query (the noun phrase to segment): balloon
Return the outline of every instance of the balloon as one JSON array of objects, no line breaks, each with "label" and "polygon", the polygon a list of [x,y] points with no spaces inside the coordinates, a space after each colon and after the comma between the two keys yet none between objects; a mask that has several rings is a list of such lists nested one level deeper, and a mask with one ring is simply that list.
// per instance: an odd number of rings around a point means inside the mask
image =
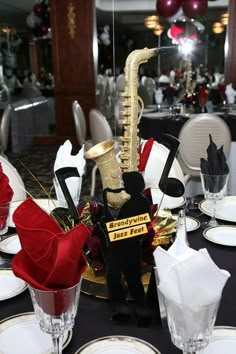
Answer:
[{"label": "balloon", "polygon": [[177,21],[176,23],[172,24],[170,29],[168,35],[170,38],[175,39],[176,42],[181,43],[185,40],[189,39],[194,40],[197,38],[197,28],[190,22],[185,22]]},{"label": "balloon", "polygon": [[41,19],[32,12],[32,13],[29,14],[26,19],[26,23],[28,26],[28,27],[32,29],[39,25],[40,25],[41,21]]},{"label": "balloon", "polygon": [[205,27],[202,23],[196,20],[195,19],[192,23],[198,30],[200,32],[204,31]]},{"label": "balloon", "polygon": [[48,33],[49,28],[46,24],[42,23],[40,27],[41,33],[43,35],[47,35]]},{"label": "balloon", "polygon": [[44,9],[43,10],[43,6],[40,4],[36,4],[34,7],[34,12],[37,16],[41,17],[42,14]]},{"label": "balloon", "polygon": [[184,15],[183,13],[182,6],[174,15],[168,18],[167,17],[168,22],[169,22],[171,23],[176,21],[180,19],[181,17],[182,19]]},{"label": "balloon", "polygon": [[199,16],[203,16],[206,13],[207,9],[207,0],[184,0],[182,7],[185,15],[190,18],[194,18]]},{"label": "balloon", "polygon": [[179,10],[182,4],[182,0],[157,0],[156,7],[157,12],[160,16],[168,18],[174,16]]}]

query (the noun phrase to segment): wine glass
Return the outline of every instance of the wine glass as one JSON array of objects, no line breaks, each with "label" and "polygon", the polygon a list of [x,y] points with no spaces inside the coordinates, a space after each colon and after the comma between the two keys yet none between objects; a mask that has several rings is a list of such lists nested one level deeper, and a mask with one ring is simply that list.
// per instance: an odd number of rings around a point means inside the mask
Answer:
[{"label": "wine glass", "polygon": [[63,337],[67,331],[72,329],[74,325],[74,322],[77,311],[79,299],[81,285],[81,281],[70,288],[66,288],[55,290],[41,290],[33,287],[29,285],[29,289],[35,313],[40,326],[41,330],[51,335],[53,340],[54,354],[62,354]]},{"label": "wine glass", "polygon": [[205,198],[213,203],[213,208],[212,215],[210,221],[202,223],[201,226],[204,228],[213,227],[218,225],[218,223],[215,217],[216,209],[216,205],[217,201],[221,200],[226,195],[228,178],[229,174],[215,175],[211,175],[202,173],[200,174],[201,178],[202,186]]},{"label": "wine glass", "polygon": [[183,354],[193,354],[198,352],[207,346],[211,335],[213,330],[219,305],[220,301],[220,297],[210,304],[204,305],[194,306],[190,307],[183,304],[178,304],[165,296],[164,297],[164,301],[166,310],[168,326],[170,332],[171,338],[172,343],[177,347],[183,351]]}]

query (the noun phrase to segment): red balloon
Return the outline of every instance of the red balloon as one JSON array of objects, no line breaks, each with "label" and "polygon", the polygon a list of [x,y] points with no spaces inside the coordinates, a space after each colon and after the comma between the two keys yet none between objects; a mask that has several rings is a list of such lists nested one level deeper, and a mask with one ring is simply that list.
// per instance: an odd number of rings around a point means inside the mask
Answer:
[{"label": "red balloon", "polygon": [[182,1],[184,0],[157,0],[156,7],[157,12],[160,16],[168,18],[176,14],[179,10],[182,4]]},{"label": "red balloon", "polygon": [[206,13],[207,9],[207,0],[184,0],[182,7],[184,14],[189,18],[194,18],[199,16],[203,16]]},{"label": "red balloon", "polygon": [[178,21],[170,26],[170,34],[171,38],[175,39],[178,43],[180,43],[185,40],[188,39],[195,40],[197,37],[197,30],[195,26],[190,22],[186,22]]}]

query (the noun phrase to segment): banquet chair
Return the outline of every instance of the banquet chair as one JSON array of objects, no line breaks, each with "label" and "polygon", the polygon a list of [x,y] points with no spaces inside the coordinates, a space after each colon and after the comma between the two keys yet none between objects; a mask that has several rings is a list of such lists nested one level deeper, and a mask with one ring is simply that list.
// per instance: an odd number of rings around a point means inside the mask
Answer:
[{"label": "banquet chair", "polygon": [[190,182],[190,180],[197,182],[200,178],[200,158],[207,158],[207,148],[210,142],[209,137],[210,133],[214,142],[219,149],[223,144],[223,150],[227,159],[230,151],[231,139],[231,134],[228,126],[223,119],[213,114],[202,113],[190,118],[183,126],[180,131],[178,138],[180,142],[179,150],[177,157],[185,176],[185,185]]},{"label": "banquet chair", "polygon": [[6,158],[8,157],[5,155],[5,151],[7,150],[9,138],[10,119],[11,110],[11,106],[12,105],[8,104],[3,112],[1,119],[0,128],[0,155],[5,157]]},{"label": "banquet chair", "polygon": [[[89,120],[92,143],[94,145],[107,140],[115,140],[113,136],[112,130],[105,116],[97,109],[91,109],[89,113]],[[93,197],[95,192],[96,178],[96,173],[98,168],[96,164],[95,164],[92,170],[91,190],[90,194],[92,198]],[[116,141],[115,146],[115,151],[118,151],[118,144]]]},{"label": "banquet chair", "polygon": [[152,95],[150,93],[148,89],[146,88],[148,87],[143,86],[139,86],[138,89],[138,96],[142,99],[144,106],[145,107],[146,107],[153,104],[153,97],[154,91]]},{"label": "banquet chair", "polygon": [[153,99],[153,98],[156,86],[155,80],[151,77],[147,77],[144,81],[143,87],[144,86],[145,86],[148,92],[151,99],[152,101]]},{"label": "banquet chair", "polygon": [[85,150],[87,150],[92,147],[92,143],[91,140],[86,140],[86,136],[87,130],[86,125],[86,121],[84,113],[80,105],[77,100],[74,100],[72,104],[72,109],[75,127],[76,134],[77,140],[80,146],[85,145]]},{"label": "banquet chair", "polygon": [[9,179],[9,183],[14,192],[12,200],[12,202],[17,201],[21,201],[26,199],[27,195],[24,183],[21,177],[16,169],[7,159],[2,156],[0,156],[0,162],[2,166],[3,172],[7,175]]}]

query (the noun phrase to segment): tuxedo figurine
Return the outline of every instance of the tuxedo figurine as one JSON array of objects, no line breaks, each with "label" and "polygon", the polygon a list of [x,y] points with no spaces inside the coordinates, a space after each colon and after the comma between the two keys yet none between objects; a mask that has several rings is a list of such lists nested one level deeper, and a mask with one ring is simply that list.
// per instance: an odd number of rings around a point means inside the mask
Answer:
[{"label": "tuxedo figurine", "polygon": [[[142,258],[141,251],[142,238],[146,235],[141,235],[112,242],[108,241],[105,254],[105,258],[107,266],[106,277],[107,285],[112,307],[112,320],[123,322],[129,320],[131,314],[131,309],[127,300],[127,290],[124,286],[124,281],[126,282],[128,291],[135,303],[135,313],[138,325],[144,327],[148,326],[151,320],[151,312],[149,308],[146,304],[146,297],[141,277]],[[145,187],[145,183],[142,176],[139,172],[134,171],[130,172],[124,172],[122,176],[124,185],[124,188],[115,190],[108,188],[103,191],[104,196],[105,222],[132,217],[138,215],[151,212],[150,203],[143,193]],[[119,210],[116,219],[113,214],[114,210],[109,209],[106,196],[107,192],[120,193],[123,189],[130,195],[130,199],[123,204]]]}]

